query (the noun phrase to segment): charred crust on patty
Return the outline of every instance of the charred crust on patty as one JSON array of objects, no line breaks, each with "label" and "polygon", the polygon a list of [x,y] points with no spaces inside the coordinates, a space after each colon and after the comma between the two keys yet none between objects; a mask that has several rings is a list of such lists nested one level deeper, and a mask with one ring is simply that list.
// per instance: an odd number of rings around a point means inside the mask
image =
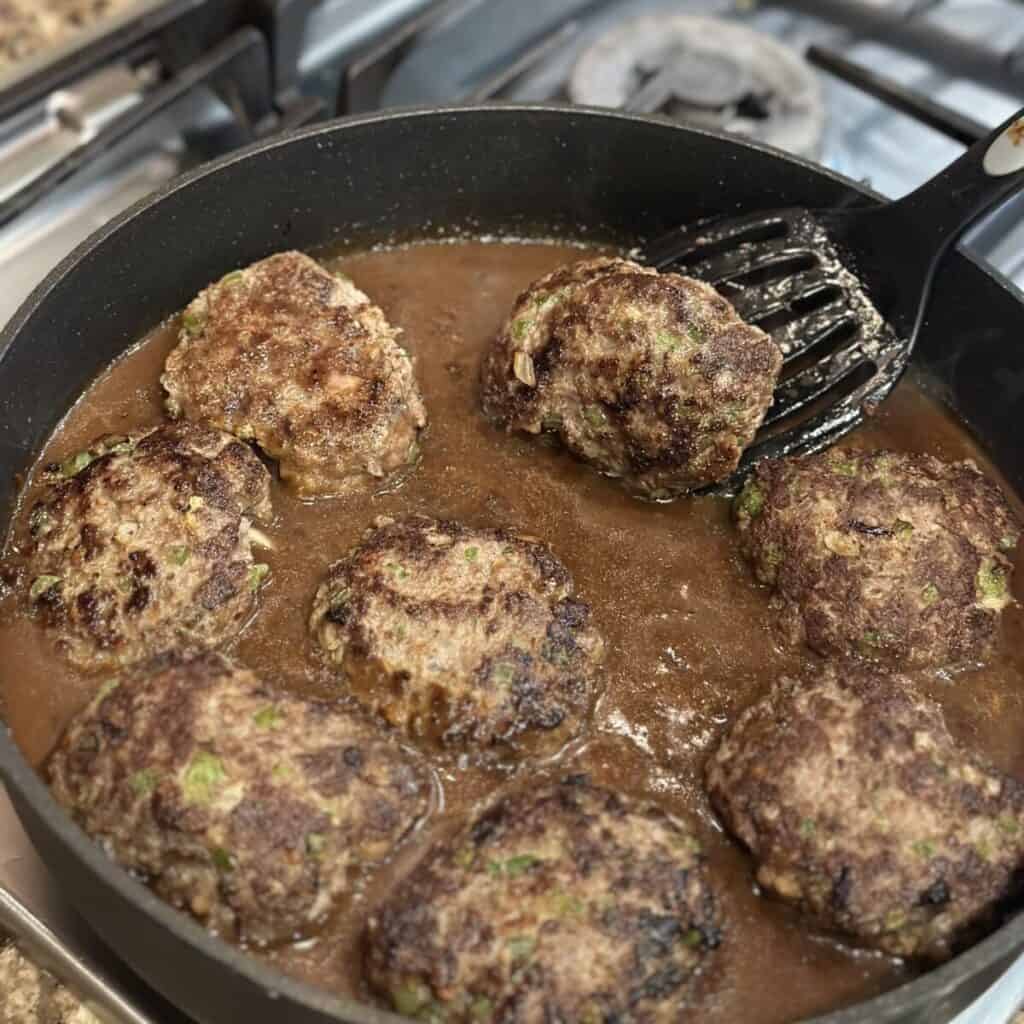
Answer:
[{"label": "charred crust on patty", "polygon": [[528,792],[520,792],[501,798],[449,840],[437,844],[368,921],[365,962],[369,984],[388,1006],[419,1020],[443,1019],[455,1024],[483,1019],[676,1022],[690,1009],[693,983],[722,939],[722,925],[698,840],[687,827],[652,806],[592,785],[581,775]]},{"label": "charred crust on patty", "polygon": [[37,619],[54,634],[58,648],[77,667],[88,670],[114,669],[174,648],[193,650],[216,647],[236,634],[255,611],[259,589],[245,585],[255,564],[250,529],[253,519],[271,517],[269,474],[253,451],[227,434],[199,424],[181,423],[127,436],[101,438],[45,473],[43,488],[29,514],[29,537],[24,553],[24,602]]},{"label": "charred crust on patty", "polygon": [[482,405],[486,416],[505,430],[556,435],[565,447],[643,497],[666,498],[729,476],[754,435],[770,403],[783,356],[769,335],[741,320],[727,301],[707,284],[672,273],[661,274],[624,259],[598,258],[561,268],[532,284],[519,296],[509,318],[485,356],[482,368]]},{"label": "charred crust on patty", "polygon": [[983,935],[1024,890],[1024,787],[954,741],[937,704],[917,694],[907,678],[882,674],[864,665],[825,666],[817,676],[783,680],[737,719],[706,766],[707,788],[728,829],[749,849],[757,865],[757,880],[765,891],[804,910],[828,928],[861,945],[899,956],[940,961]]},{"label": "charred crust on patty", "polygon": [[882,662],[896,668],[976,662],[991,653],[998,631],[1000,613],[1011,601],[1012,554],[1021,526],[999,488],[969,461],[948,463],[929,455],[836,448],[818,456],[762,462],[750,476],[734,507],[742,551],[752,565],[756,579],[772,588],[771,604],[781,638],[792,644],[805,643],[823,656],[853,657]]},{"label": "charred crust on patty", "polygon": [[542,542],[504,528],[473,528],[454,521],[412,516],[398,520],[380,519],[357,546],[331,568],[315,596],[309,629],[327,662],[337,667],[351,692],[362,704],[413,738],[434,747],[497,753],[548,753],[558,749],[579,730],[594,696],[594,676],[604,645],[590,621],[590,608],[574,596],[571,573]]},{"label": "charred crust on patty", "polygon": [[317,935],[360,877],[390,856],[394,848],[427,812],[431,797],[430,774],[417,758],[356,714],[270,689],[252,673],[215,653],[190,659],[167,655],[110,681],[70,725],[45,767],[54,796],[94,840],[171,904],[190,913],[211,930],[246,945],[267,946]]},{"label": "charred crust on patty", "polygon": [[171,416],[206,421],[253,443],[278,462],[282,479],[304,497],[344,494],[366,487],[413,463],[418,455],[418,437],[428,422],[411,360],[382,311],[345,277],[334,275],[304,254],[285,251],[229,274],[203,291],[184,311],[178,346],[168,357],[162,379]]}]

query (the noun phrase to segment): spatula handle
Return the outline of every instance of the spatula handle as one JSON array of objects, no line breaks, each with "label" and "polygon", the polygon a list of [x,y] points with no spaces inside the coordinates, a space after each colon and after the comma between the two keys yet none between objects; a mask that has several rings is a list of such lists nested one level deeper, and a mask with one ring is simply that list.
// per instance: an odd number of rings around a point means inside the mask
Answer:
[{"label": "spatula handle", "polygon": [[1024,110],[1020,110],[985,138],[972,145],[961,157],[917,189],[889,206],[892,213],[912,224],[917,242],[928,244],[933,259],[993,207],[1024,188]]}]

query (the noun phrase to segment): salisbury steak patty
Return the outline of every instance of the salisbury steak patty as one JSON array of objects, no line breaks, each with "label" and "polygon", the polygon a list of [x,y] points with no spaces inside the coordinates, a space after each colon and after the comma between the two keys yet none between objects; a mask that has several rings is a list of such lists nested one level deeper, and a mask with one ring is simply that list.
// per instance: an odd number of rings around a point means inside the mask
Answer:
[{"label": "salisbury steak patty", "polygon": [[707,284],[672,273],[661,274],[626,260],[599,258],[563,267],[540,279],[523,292],[484,360],[482,381],[483,411],[506,430],[556,434],[570,451],[643,496],[662,499],[725,478],[736,468],[743,449],[750,443],[769,405],[783,357],[769,335],[743,322],[729,303]]},{"label": "salisbury steak patty", "polygon": [[1000,611],[1011,602],[1009,556],[1018,544],[1019,524],[997,485],[983,476],[971,462],[946,463],[931,456],[884,451],[832,450],[818,456],[762,463],[748,481],[735,506],[742,551],[752,563],[758,580],[773,587],[772,603],[784,638],[793,643],[804,642],[823,655],[856,655],[907,667],[957,662],[985,656],[996,639]]},{"label": "salisbury steak patty", "polygon": [[172,648],[210,648],[235,635],[255,610],[258,590],[268,566],[253,562],[250,517],[270,517],[269,473],[249,447],[220,431],[185,423],[125,437],[102,437],[89,448],[48,469],[48,486],[31,511],[27,564],[27,601],[34,612],[56,633],[58,646],[75,665],[88,670],[128,664]]},{"label": "salisbury steak patty", "polygon": [[577,731],[593,696],[591,674],[603,653],[603,642],[589,623],[589,606],[573,598],[572,577],[544,543],[505,529],[474,529],[455,522],[414,516],[397,521],[383,518],[348,555],[331,567],[315,598],[310,627],[325,656],[340,669],[357,700],[412,736],[451,746],[527,745],[532,752],[555,750]]},{"label": "salisbury steak patty", "polygon": [[209,421],[243,439],[252,440],[279,462],[281,477],[302,496],[340,494],[411,463],[418,453],[418,434],[427,422],[410,355],[396,342],[398,332],[387,322],[382,311],[347,279],[330,273],[302,253],[286,251],[229,274],[202,292],[183,312],[179,346],[168,357],[163,378],[170,415]]},{"label": "salisbury steak patty", "polygon": [[268,690],[252,673],[213,653],[187,663],[168,659],[145,666],[102,694],[73,721],[48,763],[49,778],[56,798],[119,863],[147,879],[162,898],[189,912],[216,933],[259,946],[311,935],[352,886],[355,870],[380,862],[427,810],[430,788],[425,769],[371,726],[330,706]]},{"label": "salisbury steak patty", "polygon": [[1024,857],[1024,787],[958,746],[950,736],[938,706],[914,693],[907,679],[874,674],[864,666],[826,667],[818,678],[801,681],[783,680],[762,700],[741,715],[707,766],[707,789],[730,830],[748,846],[757,861],[760,885],[862,943],[896,955],[941,959],[992,922],[994,908],[1018,891]]},{"label": "salisbury steak patty", "polygon": [[688,1019],[689,989],[696,973],[719,941],[719,925],[697,840],[686,828],[657,809],[598,788],[578,777],[500,801],[451,841],[438,844],[369,920],[366,960],[367,976],[372,988],[402,1014],[427,1021],[545,1024],[555,1022],[657,1024]]}]

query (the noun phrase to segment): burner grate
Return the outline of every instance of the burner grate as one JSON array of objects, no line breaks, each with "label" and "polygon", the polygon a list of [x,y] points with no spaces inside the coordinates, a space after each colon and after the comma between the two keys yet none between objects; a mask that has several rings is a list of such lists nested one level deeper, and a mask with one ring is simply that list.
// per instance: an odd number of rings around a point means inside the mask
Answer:
[{"label": "burner grate", "polygon": [[825,121],[825,109],[819,82],[809,65],[800,56],[770,36],[725,19],[683,15],[654,15],[629,20],[604,34],[581,54],[569,77],[568,92],[574,102],[646,113],[660,113],[697,126],[721,129],[749,136],[810,158],[820,157]]}]

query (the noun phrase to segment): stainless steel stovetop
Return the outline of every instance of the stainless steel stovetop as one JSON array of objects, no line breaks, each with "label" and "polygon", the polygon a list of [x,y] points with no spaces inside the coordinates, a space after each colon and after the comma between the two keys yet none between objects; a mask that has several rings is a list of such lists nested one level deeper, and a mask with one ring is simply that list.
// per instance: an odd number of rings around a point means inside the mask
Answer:
[{"label": "stainless steel stovetop", "polygon": [[[301,31],[275,40],[235,24],[212,44],[211,67],[262,72],[269,78],[268,95],[242,96],[250,123],[240,132],[238,106],[213,77],[175,59],[173,32],[81,65],[80,72],[14,110],[0,78],[0,321],[5,322],[40,279],[81,240],[131,203],[184,169],[262,132],[309,118],[316,100],[322,114],[345,113],[399,104],[502,99],[532,101],[561,100],[667,113],[690,122],[745,133],[810,157],[892,196],[903,195],[954,158],[971,135],[1006,118],[1024,99],[1024,5],[1010,0],[573,0],[308,0],[280,7],[309,11]],[[103,1019],[119,1024],[188,1024],[118,963],[68,906],[32,849],[0,788],[0,926],[16,934],[31,953],[78,991]],[[1024,285],[1023,200],[976,230],[968,244],[1020,285]],[[956,1024],[1005,1024],[1024,1001],[1023,959]],[[164,0],[168,19],[203,3]],[[70,176],[59,171],[85,153],[95,154]],[[18,196],[34,190],[35,200],[11,216]],[[803,54],[815,45],[814,62],[831,73],[812,69]],[[283,68],[280,54],[291,54],[293,65]],[[195,87],[178,85],[191,72]]]}]

